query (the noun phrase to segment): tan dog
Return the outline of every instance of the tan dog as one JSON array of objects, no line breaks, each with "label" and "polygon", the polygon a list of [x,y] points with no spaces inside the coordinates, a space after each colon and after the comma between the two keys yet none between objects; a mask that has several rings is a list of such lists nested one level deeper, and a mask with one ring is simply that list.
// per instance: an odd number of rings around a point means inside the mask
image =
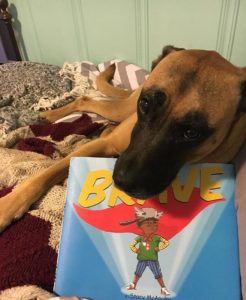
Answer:
[{"label": "tan dog", "polygon": [[88,143],[82,146],[66,157],[17,186],[10,194],[0,199],[0,227],[2,231],[13,220],[21,217],[37,199],[41,197],[51,186],[62,181],[66,177],[70,158],[74,156],[101,156],[108,157],[120,155],[114,170],[114,180],[117,186],[136,198],[145,198],[156,194],[165,189],[178,172],[179,168],[186,163],[201,162],[227,162],[231,160],[245,141],[246,135],[246,68],[237,68],[223,58],[217,52],[200,50],[184,50],[169,46],[164,49],[162,54],[154,63],[154,69],[144,84],[134,92],[125,91],[113,88],[107,81],[111,78],[115,68],[111,67],[99,76],[97,82],[99,90],[118,99],[114,101],[99,102],[86,98],[78,99],[62,108],[41,114],[49,120],[53,121],[75,110],[88,111],[93,111],[111,120],[121,122],[111,133]]}]

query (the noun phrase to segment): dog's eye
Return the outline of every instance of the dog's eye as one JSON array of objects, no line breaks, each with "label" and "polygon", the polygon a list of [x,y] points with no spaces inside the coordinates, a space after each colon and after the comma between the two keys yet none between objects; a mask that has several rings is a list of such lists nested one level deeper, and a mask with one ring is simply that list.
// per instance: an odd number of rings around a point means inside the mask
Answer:
[{"label": "dog's eye", "polygon": [[193,140],[198,138],[199,136],[200,138],[200,132],[193,128],[190,128],[186,129],[183,133],[183,137],[187,140]]},{"label": "dog's eye", "polygon": [[140,110],[143,114],[147,114],[149,112],[150,102],[148,98],[146,97],[142,97],[139,102],[139,106]]}]

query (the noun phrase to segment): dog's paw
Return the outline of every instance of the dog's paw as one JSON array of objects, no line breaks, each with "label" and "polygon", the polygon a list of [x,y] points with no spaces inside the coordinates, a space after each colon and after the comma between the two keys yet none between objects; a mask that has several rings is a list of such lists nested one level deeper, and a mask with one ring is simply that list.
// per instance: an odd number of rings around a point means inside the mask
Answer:
[{"label": "dog's paw", "polygon": [[4,231],[12,222],[17,220],[21,218],[24,214],[24,213],[28,211],[29,207],[19,202],[17,198],[16,200],[15,197],[13,197],[12,193],[9,194],[1,198],[0,199],[0,232]]}]

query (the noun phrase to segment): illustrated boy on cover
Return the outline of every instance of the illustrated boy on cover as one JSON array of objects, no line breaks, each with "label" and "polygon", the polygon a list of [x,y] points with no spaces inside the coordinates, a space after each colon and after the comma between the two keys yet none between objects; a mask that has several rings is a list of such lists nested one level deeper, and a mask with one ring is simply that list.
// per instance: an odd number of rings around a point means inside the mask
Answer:
[{"label": "illustrated boy on cover", "polygon": [[138,263],[137,264],[135,274],[133,281],[127,288],[128,290],[132,290],[136,289],[137,284],[140,278],[147,267],[149,267],[153,274],[155,278],[158,282],[161,288],[161,294],[167,296],[171,295],[170,294],[165,285],[162,274],[158,259],[158,252],[166,248],[170,244],[167,240],[160,236],[155,234],[158,228],[158,221],[163,214],[163,212],[158,212],[153,208],[140,208],[142,209],[135,208],[135,215],[136,219],[131,221],[121,222],[121,225],[127,225],[136,222],[138,227],[142,230],[142,234],[136,237],[130,245],[130,249],[137,254]]}]

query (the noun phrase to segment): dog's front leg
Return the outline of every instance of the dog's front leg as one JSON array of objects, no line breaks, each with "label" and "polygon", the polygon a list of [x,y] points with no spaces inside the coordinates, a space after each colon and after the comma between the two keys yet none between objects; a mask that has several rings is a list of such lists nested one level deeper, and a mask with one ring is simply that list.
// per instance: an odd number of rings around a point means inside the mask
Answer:
[{"label": "dog's front leg", "polygon": [[41,117],[51,122],[53,122],[75,111],[88,112],[96,113],[109,120],[117,122],[121,122],[127,118],[136,111],[137,102],[141,91],[141,87],[136,90],[128,97],[123,99],[111,100],[104,100],[98,101],[88,97],[83,97],[75,99],[74,101],[60,108],[48,111],[42,112],[40,114]]},{"label": "dog's front leg", "polygon": [[40,112],[39,115],[41,118],[45,119],[50,122],[54,122],[77,110],[76,107],[76,100],[69,103],[67,104],[62,107],[52,110],[44,111],[45,112]]},{"label": "dog's front leg", "polygon": [[104,155],[106,156],[111,154],[108,150],[108,144],[106,138],[99,138],[82,146],[77,150],[71,153],[72,154],[55,163],[46,169],[39,172],[21,183],[14,188],[12,192],[4,197],[0,198],[0,231],[2,230],[14,220],[18,219],[28,210],[31,205],[43,195],[47,192],[47,190],[55,184],[62,182],[66,178],[70,160],[71,156],[87,156]]},{"label": "dog's front leg", "polygon": [[39,172],[35,175],[27,179],[21,183],[9,194],[1,198],[0,199],[0,232],[13,221],[18,219],[28,210],[31,205],[47,192],[47,190],[55,184],[59,183],[65,179],[67,175],[70,159],[72,156],[98,156],[107,157],[119,155],[123,151],[125,150],[129,143],[131,131],[136,120],[136,116],[135,114],[119,125],[115,130],[105,137],[99,138],[80,147],[69,155],[46,169]]}]

